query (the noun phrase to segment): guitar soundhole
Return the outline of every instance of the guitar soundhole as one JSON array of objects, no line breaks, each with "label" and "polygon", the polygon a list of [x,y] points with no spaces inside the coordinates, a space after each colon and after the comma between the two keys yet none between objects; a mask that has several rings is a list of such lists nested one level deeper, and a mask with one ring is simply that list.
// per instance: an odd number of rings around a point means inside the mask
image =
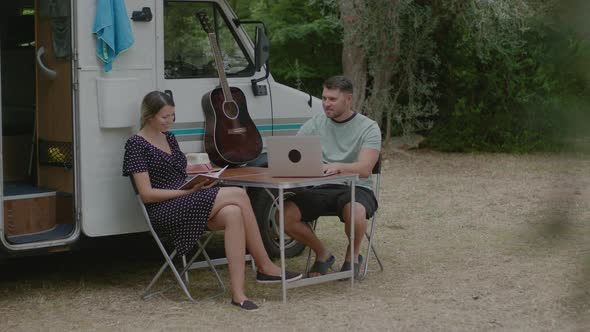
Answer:
[{"label": "guitar soundhole", "polygon": [[223,111],[225,116],[230,119],[236,119],[238,116],[239,112],[238,105],[233,101],[231,102],[224,102],[223,105]]}]

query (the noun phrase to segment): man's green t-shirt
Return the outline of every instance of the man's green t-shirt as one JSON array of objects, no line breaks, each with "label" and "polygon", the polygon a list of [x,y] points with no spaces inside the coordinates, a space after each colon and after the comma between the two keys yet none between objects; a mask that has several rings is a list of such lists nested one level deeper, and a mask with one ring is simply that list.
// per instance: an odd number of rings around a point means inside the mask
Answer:
[{"label": "man's green t-shirt", "polygon": [[[369,148],[381,151],[381,132],[376,122],[361,114],[356,113],[348,119],[342,122],[337,122],[326,117],[322,112],[308,120],[300,129],[297,134],[299,136],[320,136],[321,140],[324,163],[331,163],[335,162],[350,163],[357,161],[359,154],[362,149]],[[360,178],[357,184],[367,188],[372,189],[372,177],[367,178]]]}]

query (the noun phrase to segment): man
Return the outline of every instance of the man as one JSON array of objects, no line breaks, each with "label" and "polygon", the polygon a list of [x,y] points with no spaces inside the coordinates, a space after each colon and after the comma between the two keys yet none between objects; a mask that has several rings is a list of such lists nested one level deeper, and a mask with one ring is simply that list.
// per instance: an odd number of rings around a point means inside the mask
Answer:
[{"label": "man", "polygon": [[[324,113],[316,115],[303,125],[297,135],[316,135],[321,137],[324,166],[324,171],[358,173],[360,178],[355,189],[355,201],[354,216],[350,216],[350,187],[345,184],[337,184],[323,185],[299,191],[285,203],[285,230],[288,235],[311,248],[315,252],[316,258],[309,274],[313,276],[326,274],[335,262],[335,258],[309,227],[302,222],[312,221],[323,215],[337,215],[345,225],[345,233],[350,240],[350,226],[353,219],[355,227],[354,256],[354,275],[357,276],[362,259],[358,252],[367,227],[367,219],[373,215],[378,206],[372,187],[371,172],[379,157],[381,146],[381,132],[376,122],[352,110],[353,100],[353,86],[351,80],[343,76],[335,76],[326,80],[323,85],[322,102]],[[350,255],[350,241],[342,264],[341,271],[351,270]]]}]

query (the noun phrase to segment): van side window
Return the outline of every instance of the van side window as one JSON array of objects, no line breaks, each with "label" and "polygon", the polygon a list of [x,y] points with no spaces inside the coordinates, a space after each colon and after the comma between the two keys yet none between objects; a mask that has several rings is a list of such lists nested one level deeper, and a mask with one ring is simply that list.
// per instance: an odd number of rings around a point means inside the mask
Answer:
[{"label": "van side window", "polygon": [[194,2],[166,1],[164,8],[164,44],[165,70],[164,74],[166,79],[196,78],[205,77],[218,77],[215,65],[214,54],[209,42],[207,34],[203,29],[195,14],[201,11],[207,13],[211,28],[215,30],[216,36],[221,52],[225,72],[228,77],[243,76],[251,76],[254,72],[254,66],[241,44],[232,31],[228,26],[229,22],[217,5],[213,3]]}]

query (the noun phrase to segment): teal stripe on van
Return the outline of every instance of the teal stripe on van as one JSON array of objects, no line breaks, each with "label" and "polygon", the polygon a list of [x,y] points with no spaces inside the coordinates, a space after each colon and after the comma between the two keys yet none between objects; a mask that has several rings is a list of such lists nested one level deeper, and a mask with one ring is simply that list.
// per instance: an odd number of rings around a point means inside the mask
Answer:
[{"label": "teal stripe on van", "polygon": [[258,131],[272,131],[274,126],[274,131],[289,130],[297,130],[303,125],[301,124],[286,124],[282,125],[265,125],[257,126]]},{"label": "teal stripe on van", "polygon": [[204,134],[204,128],[188,128],[186,129],[176,129],[170,130],[170,132],[177,136],[190,135],[200,135]]},{"label": "teal stripe on van", "polygon": [[[303,124],[285,124],[283,125],[261,125],[256,127],[260,132],[273,131],[273,126],[275,131],[298,130]],[[177,136],[194,135],[204,135],[204,128],[187,128],[185,129],[174,129],[170,130],[173,134]]]}]

